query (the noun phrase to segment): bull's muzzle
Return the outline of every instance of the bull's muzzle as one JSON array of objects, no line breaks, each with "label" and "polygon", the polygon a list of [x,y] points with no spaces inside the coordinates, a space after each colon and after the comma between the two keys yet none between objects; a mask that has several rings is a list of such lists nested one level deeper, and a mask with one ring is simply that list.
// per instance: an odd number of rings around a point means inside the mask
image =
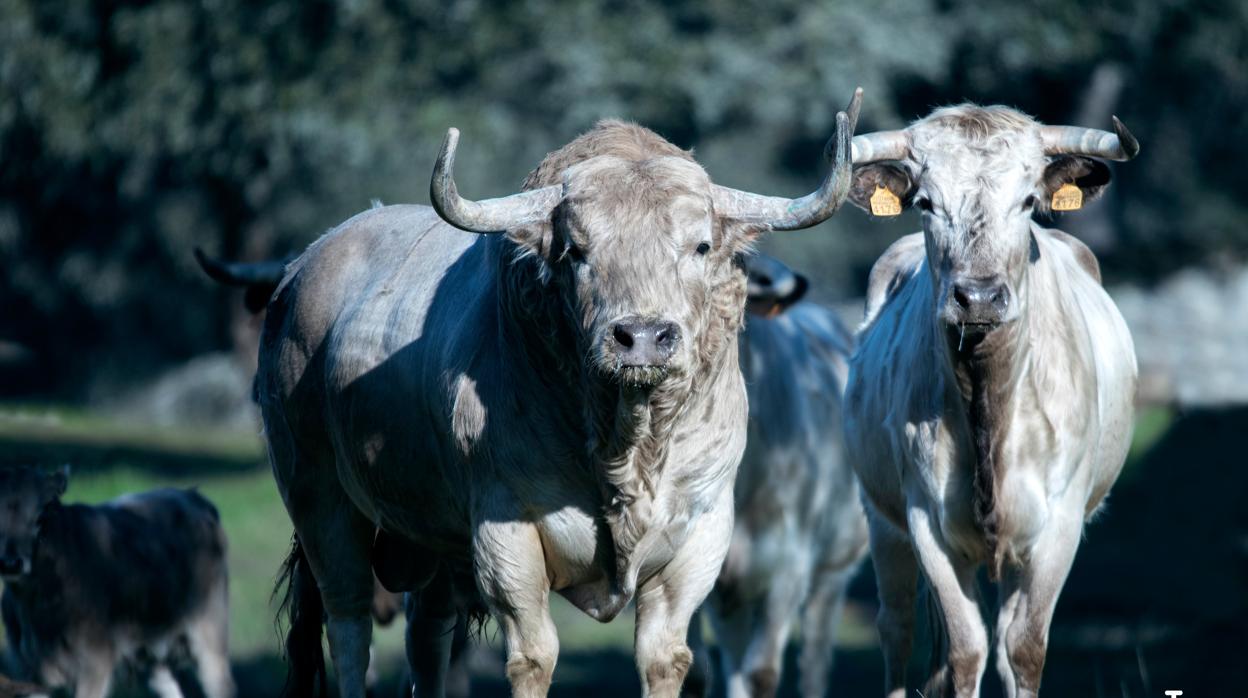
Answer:
[{"label": "bull's muzzle", "polygon": [[681,340],[681,331],[676,323],[660,319],[631,316],[620,319],[609,326],[604,342],[607,353],[613,360],[614,367],[619,377],[626,383],[648,385],[656,383],[667,374],[673,357],[677,351]]}]

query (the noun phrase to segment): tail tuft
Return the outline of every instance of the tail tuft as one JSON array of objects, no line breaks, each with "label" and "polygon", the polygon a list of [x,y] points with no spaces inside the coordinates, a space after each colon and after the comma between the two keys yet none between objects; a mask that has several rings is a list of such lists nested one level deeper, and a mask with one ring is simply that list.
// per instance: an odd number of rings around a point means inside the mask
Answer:
[{"label": "tail tuft", "polygon": [[281,568],[273,594],[274,598],[281,596],[277,617],[279,636],[281,632],[281,620],[285,615],[287,623],[285,657],[288,663],[287,677],[281,695],[290,698],[328,698],[328,687],[325,663],[321,640],[324,612],[321,596],[301,544],[297,536],[292,539],[292,548]]}]

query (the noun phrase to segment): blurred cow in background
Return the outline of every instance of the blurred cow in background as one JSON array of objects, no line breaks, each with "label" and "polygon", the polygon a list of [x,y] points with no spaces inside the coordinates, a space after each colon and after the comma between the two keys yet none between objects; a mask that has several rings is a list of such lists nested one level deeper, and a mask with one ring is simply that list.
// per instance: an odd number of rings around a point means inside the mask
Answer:
[{"label": "blurred cow in background", "polygon": [[66,472],[46,473],[27,467],[0,467],[0,576],[6,584],[0,606],[11,652],[22,678],[54,688],[70,687],[78,698],[104,698],[109,692],[115,668],[122,664],[150,672],[150,688],[163,698],[183,695],[170,669],[186,653],[195,666],[201,686],[208,698],[227,698],[235,693],[228,657],[228,589],[225,536],[215,507],[195,491],[166,489],[124,496],[99,506],[60,504],[69,479]]},{"label": "blurred cow in background", "polygon": [[807,280],[774,258],[757,254],[747,259],[749,315],[740,341],[741,363],[749,397],[748,443],[736,479],[735,499],[736,521],[727,557],[706,607],[716,632],[729,696],[774,697],[779,686],[784,652],[794,618],[801,612],[802,646],[800,683],[802,696],[825,696],[839,614],[848,585],[867,549],[867,531],[856,478],[843,453],[841,400],[853,338],[833,312],[811,302],[799,302],[808,288]]},{"label": "blurred cow in background", "polygon": [[855,174],[851,199],[860,207],[895,212],[912,201],[922,212],[922,231],[899,240],[876,263],[870,275],[865,319],[846,394],[846,438],[866,496],[881,608],[878,621],[889,698],[902,698],[913,631],[916,586],[921,572],[938,606],[948,647],[926,695],[952,690],[960,698],[976,697],[989,654],[989,636],[979,609],[976,571],[982,564],[1000,585],[1001,606],[995,635],[997,668],[1009,698],[1032,698],[1038,694],[1053,612],[1081,539],[1084,523],[1099,508],[1122,468],[1131,439],[1137,370],[1132,338],[1118,310],[1101,285],[1098,261],[1082,242],[1033,221],[1033,211],[1073,210],[1100,193],[1110,181],[1109,167],[1098,159],[1129,160],[1138,153],[1138,143],[1116,118],[1114,134],[1094,129],[1043,125],[1012,108],[965,105],[940,110],[902,130],[861,135],[853,139]]}]

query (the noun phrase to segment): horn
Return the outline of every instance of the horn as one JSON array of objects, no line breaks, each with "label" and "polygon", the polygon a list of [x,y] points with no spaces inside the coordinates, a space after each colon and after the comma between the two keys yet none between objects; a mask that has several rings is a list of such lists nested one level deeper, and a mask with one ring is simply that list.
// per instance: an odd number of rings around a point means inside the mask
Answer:
[{"label": "horn", "polygon": [[852,142],[852,156],[854,164],[866,164],[879,161],[900,160],[906,158],[909,152],[909,140],[904,130],[891,130],[874,132],[855,136]]},{"label": "horn", "polygon": [[1066,154],[1091,156],[1116,161],[1127,161],[1133,159],[1138,154],[1140,147],[1138,142],[1117,117],[1113,115],[1112,119],[1115,133],[1089,128],[1065,126],[1041,126],[1041,137],[1045,154],[1050,155]]},{"label": "horn", "polygon": [[453,176],[454,163],[459,137],[459,129],[449,128],[433,171],[430,188],[432,205],[440,217],[449,224],[465,231],[479,233],[499,233],[525,224],[547,219],[562,197],[562,186],[554,185],[499,198],[474,201],[460,197]]},{"label": "horn", "polygon": [[253,263],[227,262],[209,256],[200,247],[195,247],[193,253],[202,270],[215,281],[223,285],[246,286],[261,284],[269,284],[275,286],[280,282],[284,275],[285,268],[291,257],[278,260],[269,260]]},{"label": "horn", "polygon": [[767,196],[715,185],[713,193],[715,210],[720,215],[741,220],[755,221],[772,230],[796,230],[811,227],[828,219],[840,208],[848,194],[852,177],[850,152],[853,128],[861,105],[862,90],[859,86],[855,91],[846,111],[836,113],[836,132],[825,147],[824,155],[833,164],[818,190],[797,199]]}]

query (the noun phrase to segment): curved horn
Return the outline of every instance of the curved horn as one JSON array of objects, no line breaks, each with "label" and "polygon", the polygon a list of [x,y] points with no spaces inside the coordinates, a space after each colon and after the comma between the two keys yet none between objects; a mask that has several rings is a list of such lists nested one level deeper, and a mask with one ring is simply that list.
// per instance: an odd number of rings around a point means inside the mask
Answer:
[{"label": "curved horn", "polygon": [[909,140],[904,130],[891,130],[874,132],[855,136],[852,141],[853,159],[854,164],[866,164],[879,161],[900,160],[908,156],[909,148]]},{"label": "curved horn", "polygon": [[1138,142],[1117,117],[1112,117],[1115,134],[1097,129],[1066,126],[1041,126],[1041,137],[1045,154],[1050,155],[1068,154],[1092,156],[1117,161],[1131,160],[1138,154],[1140,147]]},{"label": "curved horn", "polygon": [[202,270],[213,280],[223,285],[246,286],[265,284],[276,286],[283,278],[286,266],[292,257],[276,260],[270,260],[250,263],[236,262],[227,262],[208,256],[201,248],[197,247],[192,251]]},{"label": "curved horn", "polygon": [[[715,185],[713,193],[715,210],[720,215],[741,220],[756,221],[772,230],[796,230],[811,227],[828,219],[839,209],[847,196],[852,178],[850,153],[853,128],[861,103],[863,89],[857,88],[846,110],[836,114],[836,132],[825,147],[825,155],[833,164],[818,190],[797,199],[767,196]],[[854,115],[852,122],[848,112]]]},{"label": "curved horn", "polygon": [[465,231],[479,233],[500,233],[524,224],[546,219],[562,197],[562,186],[553,185],[500,198],[472,201],[459,196],[453,175],[454,162],[459,136],[458,128],[449,128],[433,171],[430,188],[432,206],[444,221]]}]

